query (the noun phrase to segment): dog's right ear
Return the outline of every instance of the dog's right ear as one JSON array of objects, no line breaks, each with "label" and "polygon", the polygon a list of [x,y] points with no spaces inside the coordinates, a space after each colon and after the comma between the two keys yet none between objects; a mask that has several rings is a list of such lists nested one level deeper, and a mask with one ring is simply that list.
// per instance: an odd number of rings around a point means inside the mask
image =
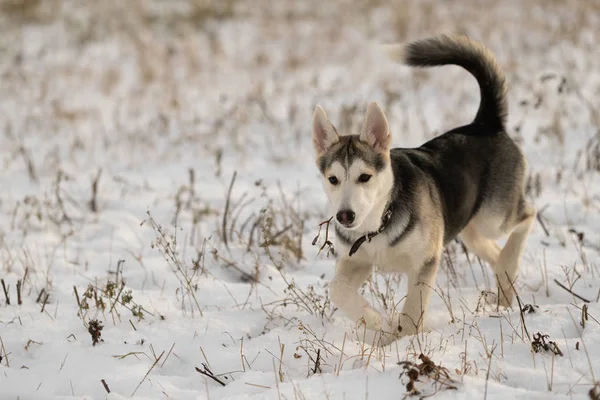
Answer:
[{"label": "dog's right ear", "polygon": [[312,129],[313,135],[313,146],[316,154],[319,155],[326,151],[331,146],[339,142],[339,137],[335,128],[329,120],[325,112],[321,107],[317,105],[314,112]]},{"label": "dog's right ear", "polygon": [[389,131],[389,127],[388,122],[382,109],[376,102],[371,102],[368,107],[365,119],[360,135],[360,140],[369,145],[376,150],[382,152],[388,152],[391,144],[391,135]]}]

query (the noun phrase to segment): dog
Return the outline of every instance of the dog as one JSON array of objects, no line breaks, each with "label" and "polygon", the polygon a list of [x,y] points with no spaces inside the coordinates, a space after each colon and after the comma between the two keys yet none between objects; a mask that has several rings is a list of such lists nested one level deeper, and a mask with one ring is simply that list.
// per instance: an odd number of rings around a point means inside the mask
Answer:
[{"label": "dog", "polygon": [[[492,266],[497,284],[497,305],[509,308],[515,295],[514,283],[519,271],[519,262],[536,215],[536,210],[525,198],[527,162],[519,148],[506,132],[507,106],[505,77],[493,54],[480,43],[462,35],[444,34],[402,45],[387,45],[385,51],[395,60],[413,67],[456,65],[465,69],[477,79],[480,91],[480,104],[473,123],[450,130],[417,148],[391,148],[391,135],[384,111],[375,102],[369,105],[359,134],[340,135],[320,106],[315,108],[312,125],[312,137],[316,160],[334,217],[335,248],[338,253],[334,277],[330,283],[330,298],[333,304],[352,320],[365,324],[367,328],[396,338],[421,331],[444,247],[458,236],[468,250]],[[381,273],[402,273],[408,276],[408,288],[402,311],[387,320],[357,292],[365,281],[371,277],[374,264]],[[504,248],[500,248],[496,240],[508,235]]]}]

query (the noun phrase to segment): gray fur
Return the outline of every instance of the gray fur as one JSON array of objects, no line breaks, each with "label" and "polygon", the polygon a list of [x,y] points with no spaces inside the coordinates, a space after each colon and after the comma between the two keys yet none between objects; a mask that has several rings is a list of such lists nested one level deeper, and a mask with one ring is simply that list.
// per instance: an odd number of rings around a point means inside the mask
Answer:
[{"label": "gray fur", "polygon": [[361,141],[358,135],[347,135],[339,137],[339,142],[333,146],[322,156],[316,161],[322,174],[324,174],[334,162],[338,162],[342,164],[347,171],[349,167],[356,159],[362,159],[367,165],[371,166],[378,172],[384,168],[385,164],[385,160],[381,153],[376,151],[372,148]]},{"label": "gray fur", "polygon": [[466,36],[446,34],[410,43],[405,48],[403,61],[408,65],[416,67],[426,67],[446,65],[451,64],[461,66],[471,73],[477,80],[479,84],[481,97],[480,106],[473,123],[483,122],[494,125],[500,128],[504,128],[508,111],[506,96],[507,89],[504,75],[495,58],[489,50],[478,42],[472,40]]}]

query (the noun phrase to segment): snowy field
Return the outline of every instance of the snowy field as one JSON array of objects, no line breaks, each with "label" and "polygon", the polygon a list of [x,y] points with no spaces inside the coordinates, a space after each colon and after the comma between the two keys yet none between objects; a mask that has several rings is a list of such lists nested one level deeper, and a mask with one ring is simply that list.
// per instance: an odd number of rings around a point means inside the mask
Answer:
[{"label": "snowy field", "polygon": [[[432,396],[437,399],[600,399],[600,159],[600,4],[593,0],[354,1],[176,0],[0,0],[0,279],[0,399],[165,399],[395,399]],[[479,300],[493,284],[491,270],[456,242],[447,247],[424,332],[383,347],[373,346],[372,335],[342,316],[328,301],[328,282],[334,272],[334,256],[328,253],[323,230],[313,246],[319,223],[330,217],[311,146],[311,115],[318,102],[343,133],[355,132],[370,101],[378,101],[387,113],[396,146],[416,146],[446,130],[472,121],[479,102],[476,80],[455,66],[417,72],[384,59],[375,44],[415,39],[446,31],[465,32],[492,48],[506,72],[509,88],[509,133],[522,146],[530,165],[528,194],[540,214],[526,248],[517,285],[521,306],[496,311]],[[402,305],[406,279],[376,275],[363,287],[365,296],[385,314]]]}]

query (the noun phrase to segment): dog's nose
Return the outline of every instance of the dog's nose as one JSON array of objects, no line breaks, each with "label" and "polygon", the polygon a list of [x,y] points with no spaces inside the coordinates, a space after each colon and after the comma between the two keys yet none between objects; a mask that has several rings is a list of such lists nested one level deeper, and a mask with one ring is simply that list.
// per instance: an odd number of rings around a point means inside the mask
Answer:
[{"label": "dog's nose", "polygon": [[337,221],[346,226],[351,225],[354,221],[355,217],[355,213],[351,210],[342,210],[344,211],[339,211],[336,215],[336,217]]}]

